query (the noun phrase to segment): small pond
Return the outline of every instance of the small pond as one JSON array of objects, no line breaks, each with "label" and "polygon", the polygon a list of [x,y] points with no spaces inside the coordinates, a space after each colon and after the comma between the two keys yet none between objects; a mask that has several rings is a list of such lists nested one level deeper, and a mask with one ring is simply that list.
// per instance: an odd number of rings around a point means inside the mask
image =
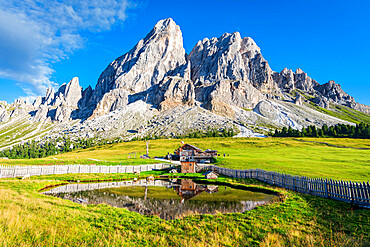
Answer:
[{"label": "small pond", "polygon": [[208,214],[225,213],[244,212],[252,209],[257,206],[273,202],[279,199],[275,195],[249,191],[230,187],[212,184],[201,184],[189,179],[173,179],[171,180],[160,180],[148,181],[144,180],[130,181],[95,183],[86,183],[70,184],[53,188],[42,193],[84,204],[105,204],[130,210],[145,215],[156,215],[163,219],[170,220],[193,214]]}]

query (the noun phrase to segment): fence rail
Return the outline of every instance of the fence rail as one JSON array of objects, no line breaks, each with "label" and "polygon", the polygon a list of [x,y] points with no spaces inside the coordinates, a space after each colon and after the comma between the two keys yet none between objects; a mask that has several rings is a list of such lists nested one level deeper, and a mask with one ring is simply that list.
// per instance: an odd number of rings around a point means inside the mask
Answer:
[{"label": "fence rail", "polygon": [[41,166],[0,166],[0,178],[28,177],[30,176],[45,175],[67,174],[76,173],[128,173],[150,171],[157,169],[162,169],[170,167],[170,164],[160,163],[162,164],[152,164],[142,165],[126,166],[122,165],[110,166],[88,165],[63,165]]},{"label": "fence rail", "polygon": [[329,179],[303,177],[262,170],[260,169],[255,169],[241,170],[225,168],[211,165],[206,168],[208,170],[213,170],[220,174],[235,178],[253,178],[264,182],[291,190],[318,196],[333,199],[350,203],[361,206],[366,208],[370,208],[370,186],[369,182],[361,182],[341,181]]}]

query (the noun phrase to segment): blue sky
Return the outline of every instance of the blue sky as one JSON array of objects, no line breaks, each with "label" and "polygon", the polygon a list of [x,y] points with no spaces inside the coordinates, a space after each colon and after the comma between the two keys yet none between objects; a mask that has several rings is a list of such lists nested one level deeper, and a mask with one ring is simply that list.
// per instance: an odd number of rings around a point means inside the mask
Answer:
[{"label": "blue sky", "polygon": [[285,67],[292,69],[300,68],[321,84],[334,79],[345,91],[354,97],[357,102],[370,105],[370,44],[370,1],[361,0],[345,1],[323,1],[307,0],[285,1],[250,0],[176,1],[155,1],[105,0],[75,1],[29,0],[19,3],[19,1],[0,0],[0,100],[11,102],[20,97],[34,97],[44,92],[46,87],[52,86],[56,87],[76,76],[80,78],[80,83],[85,89],[89,84],[94,88],[100,74],[111,61],[127,52],[150,31],[158,20],[170,17],[180,26],[183,34],[185,50],[189,53],[198,40],[208,37],[218,37],[227,32],[239,31],[243,37],[248,36],[254,39],[273,70],[280,71]]}]

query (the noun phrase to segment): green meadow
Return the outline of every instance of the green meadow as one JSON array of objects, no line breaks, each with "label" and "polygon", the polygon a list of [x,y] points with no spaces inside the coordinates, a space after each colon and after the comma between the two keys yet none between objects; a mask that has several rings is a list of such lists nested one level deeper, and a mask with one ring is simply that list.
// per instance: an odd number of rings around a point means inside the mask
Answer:
[{"label": "green meadow", "polygon": [[[207,215],[192,215],[170,221],[166,221],[154,216],[145,216],[120,208],[111,207],[107,205],[82,205],[58,198],[40,194],[39,190],[49,185],[64,183],[58,176],[43,176],[26,180],[12,179],[0,180],[0,246],[154,246],[311,246],[368,246],[370,237],[370,211],[363,209],[355,209],[349,204],[280,189],[253,180],[218,178],[219,182],[226,184],[269,189],[280,194],[282,201],[258,207],[250,211],[242,213]],[[126,175],[117,174],[108,176],[112,179],[124,179]],[[72,174],[71,178],[78,178],[80,174]]]},{"label": "green meadow", "polygon": [[[218,150],[220,155],[217,160],[217,165],[225,167],[241,169],[257,168],[295,175],[357,181],[367,181],[370,177],[370,141],[366,139],[326,138],[204,138],[200,139],[183,139],[184,142],[193,144],[204,150],[208,148]],[[0,164],[7,165],[38,165],[69,164],[134,165],[161,162],[153,159],[140,159],[140,155],[146,154],[146,145],[144,141],[134,141],[80,150],[40,159],[0,160]],[[161,157],[181,146],[179,139],[160,139],[151,141],[149,147],[149,155]]]},{"label": "green meadow", "polygon": [[[26,180],[16,179],[0,179],[0,246],[233,246],[370,246],[370,210],[357,208],[349,204],[332,200],[285,190],[252,179],[233,179],[220,177],[217,182],[227,185],[268,190],[280,194],[281,201],[259,207],[244,213],[205,215],[190,215],[180,219],[166,221],[154,216],[145,216],[120,208],[116,208],[105,205],[82,205],[58,198],[41,194],[39,190],[48,186],[67,183],[72,180],[93,181],[131,179],[136,175],[130,174],[64,174],[48,176],[36,176]],[[368,181],[370,176],[370,141],[357,139],[299,138],[266,138],[262,139],[230,138],[205,138],[201,139],[184,139],[185,143],[190,143],[204,149],[217,149],[220,155],[216,163],[221,166],[241,169],[256,168],[298,175],[357,181]],[[159,161],[138,158],[145,153],[146,145],[144,141],[136,141],[85,149],[36,160],[1,160],[2,165],[25,165],[72,164],[76,163],[110,165],[121,164],[142,164]],[[150,156],[163,156],[180,146],[180,140],[151,140],[149,152]],[[141,173],[144,178],[150,174],[157,176],[162,172]],[[128,158],[129,153],[137,152],[137,158]],[[198,180],[201,175],[194,175]]]}]

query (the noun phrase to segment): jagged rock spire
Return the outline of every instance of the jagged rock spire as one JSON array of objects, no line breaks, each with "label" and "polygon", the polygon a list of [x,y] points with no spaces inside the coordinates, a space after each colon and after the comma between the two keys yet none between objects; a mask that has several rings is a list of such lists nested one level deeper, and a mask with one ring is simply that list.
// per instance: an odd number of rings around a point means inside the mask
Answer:
[{"label": "jagged rock spire", "polygon": [[[168,72],[173,70],[182,65],[186,64],[186,54],[183,45],[183,40],[180,28],[170,17],[159,21],[144,39],[140,40],[134,48],[124,55],[113,61],[100,76],[91,100],[102,109],[97,109],[93,115],[100,115],[116,109],[116,106],[122,106],[129,101],[127,99],[128,94],[137,93],[142,92],[161,82]],[[112,96],[107,97],[103,96],[108,93]],[[123,97],[121,100],[116,97]],[[118,92],[109,92],[115,90]],[[99,103],[102,99],[104,102]],[[100,107],[104,106],[104,110]]]}]

